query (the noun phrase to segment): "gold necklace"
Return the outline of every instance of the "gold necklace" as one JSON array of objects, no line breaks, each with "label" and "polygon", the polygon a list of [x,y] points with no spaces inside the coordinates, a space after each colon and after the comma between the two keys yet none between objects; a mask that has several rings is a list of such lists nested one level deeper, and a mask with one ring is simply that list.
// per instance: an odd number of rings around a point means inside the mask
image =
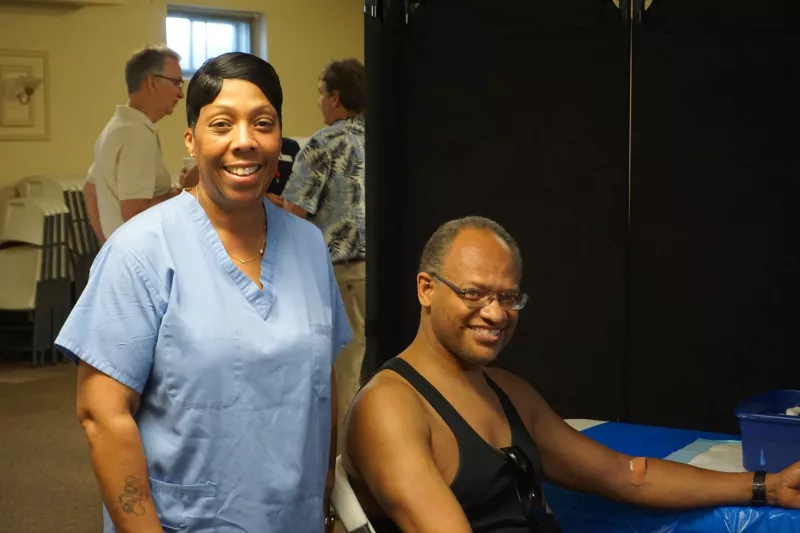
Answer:
[{"label": "gold necklace", "polygon": [[[261,256],[264,252],[265,246],[262,246],[257,254],[247,259],[243,259],[236,256],[229,251],[227,249],[220,239],[224,249],[229,256],[237,261],[241,264],[247,263]],[[200,198],[199,193],[200,186],[198,185],[195,189],[195,196],[199,203],[201,207],[205,212],[202,202]],[[266,222],[264,226],[265,236],[265,245],[266,243]]]}]

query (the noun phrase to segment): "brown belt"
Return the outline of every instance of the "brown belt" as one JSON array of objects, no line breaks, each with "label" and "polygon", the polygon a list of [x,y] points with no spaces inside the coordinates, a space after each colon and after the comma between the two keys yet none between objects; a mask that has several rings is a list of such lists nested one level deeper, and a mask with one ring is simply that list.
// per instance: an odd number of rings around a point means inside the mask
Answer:
[{"label": "brown belt", "polygon": [[332,264],[335,266],[364,262],[366,258],[362,257],[358,257],[360,258],[354,258],[342,260],[333,261]]}]

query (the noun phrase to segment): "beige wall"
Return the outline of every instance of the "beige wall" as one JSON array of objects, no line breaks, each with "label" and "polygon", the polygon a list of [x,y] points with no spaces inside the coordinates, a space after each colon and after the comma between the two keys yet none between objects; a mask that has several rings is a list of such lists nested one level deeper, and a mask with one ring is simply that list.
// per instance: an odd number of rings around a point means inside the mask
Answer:
[{"label": "beige wall", "polygon": [[[49,52],[50,141],[0,142],[0,190],[29,174],[83,174],[92,162],[94,141],[112,114],[116,104],[125,103],[124,64],[131,52],[145,43],[165,43],[165,21],[167,2],[163,0],[128,0],[120,6],[91,6],[78,9],[59,10],[46,8],[0,6],[0,49],[42,50]],[[263,13],[266,21],[268,59],[280,74],[284,91],[284,134],[288,136],[308,136],[322,125],[316,104],[317,96],[316,81],[321,68],[332,59],[344,57],[363,58],[363,0],[195,0],[192,5]],[[171,172],[178,172],[184,152],[182,136],[185,126],[185,109],[181,101],[173,114],[158,123],[166,163]]]}]

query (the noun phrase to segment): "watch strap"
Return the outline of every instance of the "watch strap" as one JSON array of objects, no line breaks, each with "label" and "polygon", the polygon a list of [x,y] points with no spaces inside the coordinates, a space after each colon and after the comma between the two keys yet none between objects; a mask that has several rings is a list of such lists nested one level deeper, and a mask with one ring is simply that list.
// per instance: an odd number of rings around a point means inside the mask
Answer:
[{"label": "watch strap", "polygon": [[767,504],[766,491],[766,472],[762,471],[758,471],[754,473],[752,489],[752,497],[751,506],[762,506]]}]

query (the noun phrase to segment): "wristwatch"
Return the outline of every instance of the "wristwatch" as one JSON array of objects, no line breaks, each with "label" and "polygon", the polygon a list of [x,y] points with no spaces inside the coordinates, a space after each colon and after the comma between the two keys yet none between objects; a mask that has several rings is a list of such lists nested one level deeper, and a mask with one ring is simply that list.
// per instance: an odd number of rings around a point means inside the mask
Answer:
[{"label": "wristwatch", "polygon": [[762,506],[767,504],[766,485],[766,472],[762,471],[758,471],[754,473],[752,492],[752,498],[751,505],[757,507]]}]

